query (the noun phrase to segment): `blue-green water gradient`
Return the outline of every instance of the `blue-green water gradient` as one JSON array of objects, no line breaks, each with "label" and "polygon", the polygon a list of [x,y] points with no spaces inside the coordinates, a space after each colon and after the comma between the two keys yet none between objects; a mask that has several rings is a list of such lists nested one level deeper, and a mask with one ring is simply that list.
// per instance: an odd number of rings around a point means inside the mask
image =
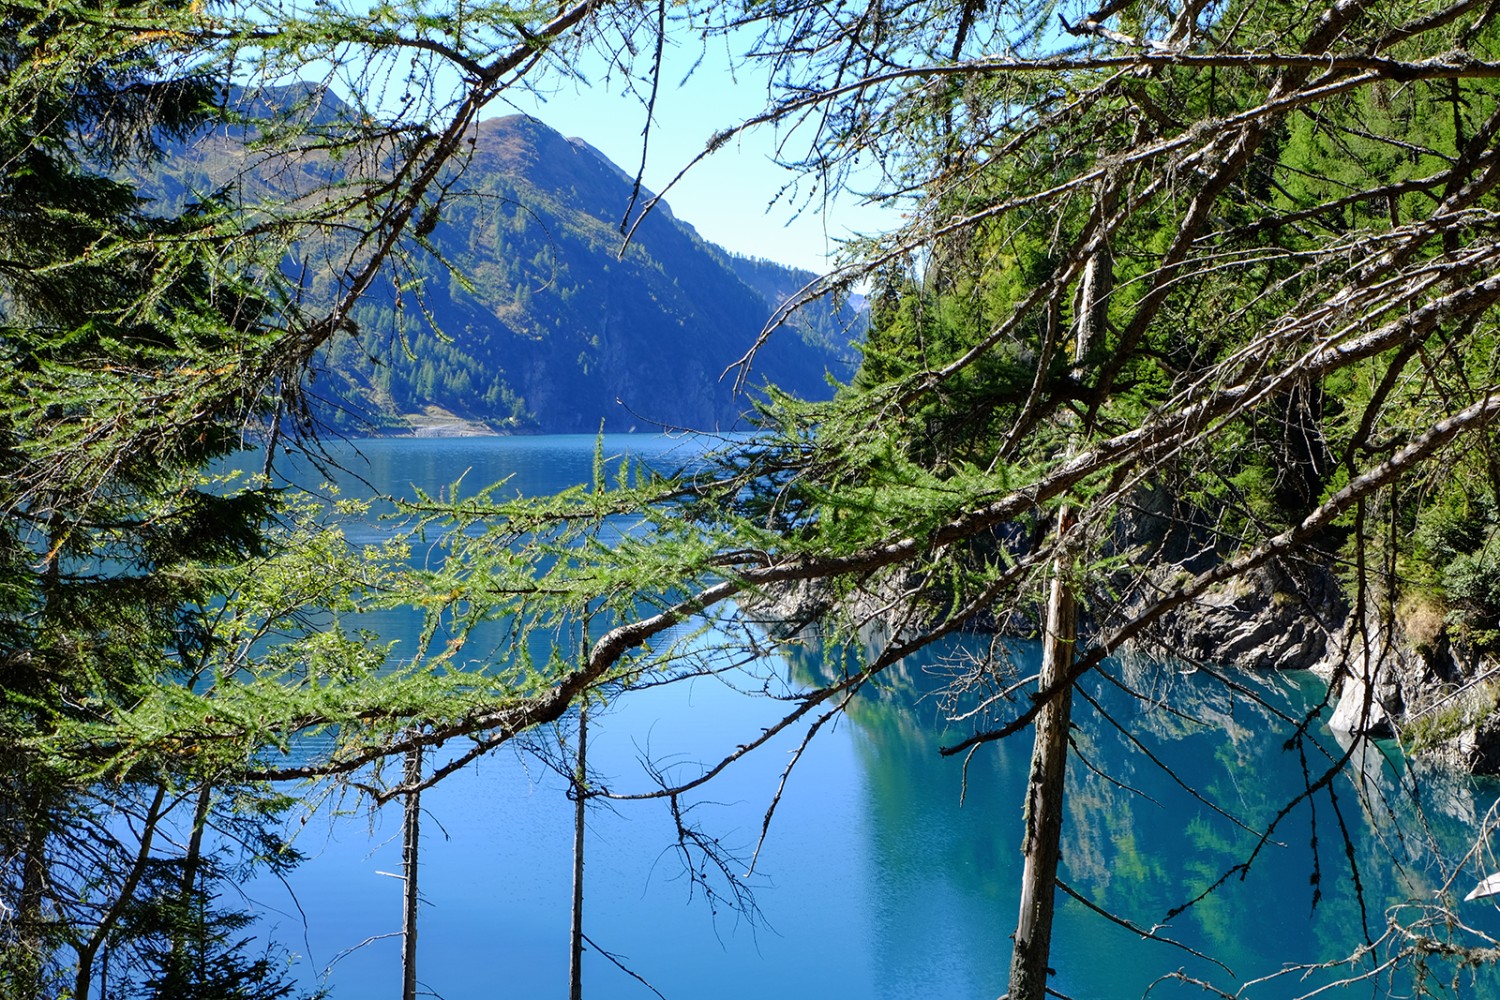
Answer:
[{"label": "blue-green water gradient", "polygon": [[[1410,900],[1433,902],[1450,882],[1461,897],[1481,872],[1455,870],[1495,797],[1493,786],[1438,773],[1414,775],[1389,747],[1374,747],[1301,802],[1297,800],[1342,751],[1319,721],[1288,749],[1294,723],[1319,705],[1324,688],[1311,676],[1240,676],[1238,693],[1208,674],[1142,661],[1112,662],[1108,670],[1146,702],[1097,677],[1084,684],[1108,716],[1077,700],[1062,878],[1102,908],[1223,962],[1223,967],[1110,922],[1073,899],[1060,896],[1052,956],[1057,991],[1073,998],[1212,996],[1191,979],[1228,991],[1292,965],[1336,960],[1385,931],[1388,908]],[[943,666],[989,643],[971,636],[897,665],[810,744],[792,773],[747,886],[754,888],[758,921],[706,900],[685,876],[664,802],[623,802],[591,809],[587,852],[585,996],[644,999],[654,995],[597,950],[602,948],[669,998],[994,998],[1003,993],[1019,894],[1021,806],[1030,746],[1030,732],[963,758],[941,758],[936,749],[968,731],[942,717]],[[566,996],[572,815],[562,779],[532,755],[507,747],[424,793],[419,978],[430,993],[448,1000]],[[259,929],[292,948],[300,981],[345,998],[399,997],[400,806],[369,812],[351,800],[322,802],[295,822],[298,846],[312,856],[286,886],[260,881],[245,888],[261,914]],[[738,693],[726,682],[706,679],[628,695],[592,719],[591,762],[614,792],[650,789],[642,758],[687,777],[769,725],[785,707]],[[366,440],[344,455],[346,493],[434,491],[460,478],[473,489],[510,476],[506,489],[534,495],[590,480],[594,437]],[[731,767],[685,804],[702,828],[749,857],[800,730]],[[672,438],[607,436],[604,450],[670,466],[692,460],[693,446]],[[817,649],[800,649],[762,666],[792,685],[813,683],[827,662]],[[1304,979],[1285,975],[1244,990],[1242,997],[1295,997],[1355,971],[1349,967]],[[1500,998],[1500,975],[1482,968],[1449,995]],[[1500,932],[1494,905],[1458,902],[1446,896],[1477,929]],[[1399,996],[1410,984],[1381,976],[1337,995]],[[375,626],[389,638],[410,642],[415,617],[388,613]],[[1296,801],[1265,843],[1255,834]],[[1023,676],[1034,650],[1013,646]],[[1169,911],[1203,894],[1202,900],[1167,922]],[[372,522],[366,541],[387,530]]]}]

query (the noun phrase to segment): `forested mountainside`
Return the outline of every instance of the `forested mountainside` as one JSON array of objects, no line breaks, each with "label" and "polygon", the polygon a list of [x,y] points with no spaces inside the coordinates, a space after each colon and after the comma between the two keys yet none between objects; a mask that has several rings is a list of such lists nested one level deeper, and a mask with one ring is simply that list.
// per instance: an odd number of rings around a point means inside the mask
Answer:
[{"label": "forested mountainside", "polygon": [[[737,258],[704,240],[661,202],[626,243],[619,226],[632,200],[632,179],[584,140],[565,138],[535,119],[517,115],[479,123],[471,156],[390,276],[372,288],[352,316],[354,330],[337,335],[323,351],[311,392],[320,418],[345,430],[403,433],[434,408],[500,431],[566,433],[678,427],[713,430],[741,426],[752,397],[734,391],[734,363],[749,351],[778,306],[815,276],[769,262]],[[800,313],[757,352],[747,385],[754,390],[769,383],[808,399],[830,396],[829,376],[845,381],[852,373],[862,318],[854,309],[821,302]],[[202,161],[214,162],[233,141],[220,135],[183,148],[163,198],[191,197],[191,187],[212,180]],[[322,94],[316,114],[336,121],[341,110],[335,98]],[[291,266],[317,273],[317,251],[302,252]],[[337,169],[315,156],[316,172]]]}]

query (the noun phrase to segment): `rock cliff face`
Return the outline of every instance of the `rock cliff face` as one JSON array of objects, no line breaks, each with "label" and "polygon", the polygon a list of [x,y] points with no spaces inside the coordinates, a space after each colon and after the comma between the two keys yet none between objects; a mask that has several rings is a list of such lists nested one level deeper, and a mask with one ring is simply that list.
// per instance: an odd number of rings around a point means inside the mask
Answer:
[{"label": "rock cliff face", "polygon": [[1323,567],[1280,563],[1266,566],[1175,612],[1150,633],[1147,643],[1153,652],[1252,670],[1311,669],[1330,685],[1330,729],[1342,737],[1362,735],[1377,739],[1399,737],[1409,755],[1473,773],[1500,773],[1500,664],[1456,650],[1445,641],[1419,642],[1401,619],[1370,596],[1363,612],[1352,606],[1331,571]]},{"label": "rock cliff face", "polygon": [[[1328,683],[1333,710],[1328,725],[1339,736],[1399,737],[1410,755],[1471,772],[1500,773],[1500,720],[1493,712],[1500,694],[1500,665],[1455,650],[1443,637],[1441,616],[1395,609],[1383,595],[1367,591],[1362,602],[1352,599],[1333,571],[1331,556],[1326,562],[1274,561],[1173,612],[1145,634],[1144,652],[1250,670],[1312,669]],[[1203,572],[1219,559],[1201,514],[1160,491],[1143,490],[1120,523],[1113,542],[1118,551],[1137,553],[1140,564],[1162,567],[1146,573],[1146,589],[1168,586],[1174,571]]]},{"label": "rock cliff face", "polygon": [[[1376,739],[1399,737],[1409,756],[1461,771],[1500,774],[1500,663],[1466,655],[1442,639],[1441,622],[1398,613],[1376,594],[1367,594],[1362,606],[1350,600],[1330,564],[1275,560],[1177,609],[1149,627],[1133,649],[1121,650],[1137,663],[1166,659],[1243,670],[1312,670],[1329,684],[1330,727],[1342,741],[1361,734]],[[1131,568],[1114,579],[1116,593],[1134,594],[1118,604],[1095,602],[1110,618],[1084,622],[1084,635],[1118,624],[1144,607],[1153,593],[1170,589],[1176,574],[1208,570],[1218,559],[1205,526],[1196,522],[1192,511],[1161,494],[1147,491],[1136,498],[1109,543],[1117,553],[1130,553]],[[923,583],[903,577],[868,582],[856,595],[835,597],[827,587],[803,583],[767,598],[761,609],[768,620],[794,628],[821,614],[836,614],[849,626],[868,627],[873,621],[893,632],[903,628],[897,614],[922,615],[906,598],[930,590]],[[1036,635],[1039,608],[1010,608],[969,622],[970,628],[1028,637]]]},{"label": "rock cliff face", "polygon": [[1339,637],[1343,655],[1319,665],[1338,691],[1338,702],[1329,724],[1334,731],[1383,737],[1399,735],[1409,754],[1473,773],[1500,774],[1500,718],[1494,713],[1500,686],[1494,682],[1500,665],[1483,657],[1467,656],[1444,641],[1432,646],[1415,643],[1399,624],[1386,625],[1370,619],[1362,629],[1352,615]]},{"label": "rock cliff face", "polygon": [[1238,579],[1169,616],[1152,634],[1153,644],[1186,660],[1233,664],[1244,669],[1263,670],[1312,669],[1333,653],[1345,607],[1335,582],[1316,570],[1273,563]]},{"label": "rock cliff face", "polygon": [[[1179,608],[1148,629],[1142,643],[1151,652],[1193,662],[1234,665],[1245,669],[1268,670],[1312,669],[1336,651],[1337,637],[1350,611],[1337,579],[1323,565],[1280,559],[1264,565]],[[1128,615],[1146,604],[1150,594],[1171,589],[1176,574],[1198,574],[1213,568],[1222,557],[1215,544],[1217,536],[1200,511],[1179,501],[1163,488],[1141,488],[1117,523],[1111,544],[1115,551],[1133,553],[1131,573],[1117,582],[1120,587],[1134,587],[1135,598],[1125,602],[1123,611]]]},{"label": "rock cliff face", "polygon": [[[1273,560],[1173,610],[1147,627],[1131,647],[1117,651],[1132,664],[1173,662],[1247,671],[1311,670],[1329,684],[1330,727],[1338,737],[1399,738],[1409,756],[1463,772],[1500,773],[1500,662],[1464,653],[1446,640],[1441,613],[1396,607],[1383,595],[1367,590],[1363,598],[1347,593],[1329,557]],[[1079,621],[1082,642],[1125,623],[1190,576],[1212,569],[1225,557],[1215,545],[1218,534],[1202,513],[1163,489],[1142,488],[1124,505],[1107,538],[1091,538],[1090,545],[1125,563],[1086,603],[1092,612]],[[891,633],[933,624],[951,604],[942,582],[898,575],[866,579],[851,593],[804,581],[763,597],[759,608],[768,625],[793,631],[819,616],[832,615],[854,632],[875,624]],[[1027,638],[1037,636],[1043,609],[1005,604],[965,622],[969,629]],[[1035,541],[1035,532],[1018,523],[997,532],[993,543],[1021,558]],[[1342,540],[1336,536],[1321,540],[1324,549],[1336,551]],[[954,552],[948,558],[976,558],[975,553]]]}]

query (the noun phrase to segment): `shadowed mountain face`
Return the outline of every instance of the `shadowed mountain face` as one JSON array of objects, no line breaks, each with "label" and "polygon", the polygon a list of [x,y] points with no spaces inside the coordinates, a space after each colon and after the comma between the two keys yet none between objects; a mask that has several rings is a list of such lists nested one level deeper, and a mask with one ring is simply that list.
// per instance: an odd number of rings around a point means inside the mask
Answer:
[{"label": "shadowed mountain face", "polygon": [[[567,433],[679,427],[720,430],[741,427],[751,399],[733,392],[734,372],[724,373],[752,347],[785,290],[794,290],[814,276],[764,262],[732,258],[658,205],[626,246],[619,227],[631,197],[631,180],[585,141],[565,138],[534,119],[514,115],[481,123],[470,159],[436,215],[424,221],[437,257],[417,250],[398,268],[397,280],[377,288],[354,315],[358,335],[341,335],[326,353],[315,391],[330,402],[328,419],[356,431],[363,421],[395,432],[424,422],[399,418],[437,409],[500,431]],[[805,398],[824,398],[831,392],[826,375],[845,380],[852,371],[859,316],[822,303],[774,334],[755,356],[748,385],[775,385]]]}]

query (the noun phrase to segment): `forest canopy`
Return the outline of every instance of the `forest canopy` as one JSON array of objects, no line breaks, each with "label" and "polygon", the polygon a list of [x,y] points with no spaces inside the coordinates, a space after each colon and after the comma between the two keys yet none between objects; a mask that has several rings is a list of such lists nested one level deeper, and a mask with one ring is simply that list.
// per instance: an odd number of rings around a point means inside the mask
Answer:
[{"label": "forest canopy", "polygon": [[[1500,352],[1497,348],[1500,29],[1492,2],[931,2],[686,4],[218,4],[21,3],[0,8],[0,498],[0,872],[10,904],[0,914],[0,995],[88,997],[105,938],[129,941],[138,974],[164,997],[210,965],[183,942],[211,940],[246,997],[285,991],[234,944],[235,914],[214,913],[200,887],[216,866],[194,833],[217,824],[266,862],[282,791],[298,780],[352,781],[374,801],[407,800],[468,762],[550,724],[577,727],[578,707],[702,672],[702,658],[679,657],[670,630],[710,615],[745,624],[739,656],[757,656],[762,626],[849,639],[877,621],[889,638],[831,682],[796,693],[777,728],[815,733],[879,673],[939,637],[979,629],[1043,638],[1049,653],[1033,678],[999,655],[956,680],[951,702],[968,735],[942,750],[961,754],[1035,728],[1026,878],[1009,995],[1042,996],[1073,685],[1130,646],[1218,664],[1323,666],[1354,734],[1386,732],[1472,767],[1500,760],[1483,698],[1428,712],[1475,687],[1500,653]],[[305,404],[310,367],[376,285],[409,291],[442,210],[465,196],[463,166],[478,119],[511,89],[555,86],[588,53],[639,94],[649,117],[665,44],[726,46],[767,88],[763,114],[723,125],[705,157],[745,128],[780,130],[785,159],[814,190],[880,177],[870,198],[900,207],[907,224],[849,247],[846,262],[805,296],[870,287],[871,325],[858,374],[827,404],[772,397],[757,441],[678,475],[624,466],[556,497],[505,500],[496,492],[408,498],[408,533],[371,552],[348,545],[320,507],[298,503],[265,480],[209,482],[206,463],[251,439],[264,442],[268,477],[283,446],[318,448]],[[125,179],[208,135],[233,137],[238,170],[163,214]],[[1424,920],[1375,931],[1397,964],[1492,961],[1461,928]],[[387,603],[423,609],[429,646],[397,665],[348,616]],[[481,623],[503,623],[509,639],[476,671],[463,639]],[[325,759],[288,764],[275,752],[314,732],[336,741]],[[405,545],[438,537],[442,566],[412,571]],[[48,866],[82,850],[99,876],[87,885]],[[1324,794],[1350,754],[1309,775],[1304,799]],[[175,823],[187,848],[167,863],[152,838]],[[636,521],[626,542],[601,543],[607,517]],[[139,835],[121,839],[100,817],[127,809]],[[584,636],[538,655],[535,636]],[[757,344],[746,344],[738,371],[753,380]],[[620,238],[657,202],[642,194]],[[694,851],[712,844],[680,825]]]}]

